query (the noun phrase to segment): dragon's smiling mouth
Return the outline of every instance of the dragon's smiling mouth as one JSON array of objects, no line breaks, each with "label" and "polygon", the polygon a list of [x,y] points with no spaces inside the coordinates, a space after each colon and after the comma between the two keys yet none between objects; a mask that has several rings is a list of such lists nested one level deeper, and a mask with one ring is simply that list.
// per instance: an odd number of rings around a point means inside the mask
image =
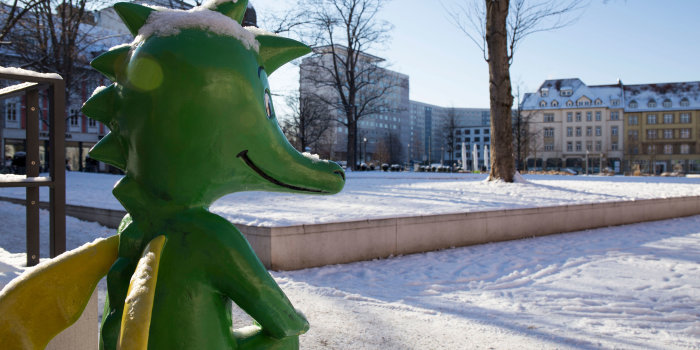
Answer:
[{"label": "dragon's smiling mouth", "polygon": [[265,179],[270,182],[279,186],[287,188],[294,190],[307,192],[318,193],[330,193],[326,191],[305,188],[287,184],[276,179],[266,173],[261,169],[257,166],[253,162],[248,156],[248,150],[243,150],[236,156],[243,160],[249,167]]}]

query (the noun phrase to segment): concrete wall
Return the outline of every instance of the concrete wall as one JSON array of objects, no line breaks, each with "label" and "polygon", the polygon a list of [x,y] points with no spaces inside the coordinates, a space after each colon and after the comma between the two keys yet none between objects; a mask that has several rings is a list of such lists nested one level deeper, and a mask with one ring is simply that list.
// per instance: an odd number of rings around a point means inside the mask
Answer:
[{"label": "concrete wall", "polygon": [[98,321],[98,306],[97,289],[95,289],[81,317],[70,327],[59,334],[47,345],[46,350],[93,350],[98,348]]},{"label": "concrete wall", "polygon": [[700,197],[675,198],[642,200],[494,211],[371,220],[325,224],[267,228],[239,226],[266,266],[274,270],[290,270],[357,261],[463,246],[539,236],[694,215],[700,214]]},{"label": "concrete wall", "polygon": [[[700,214],[700,196],[586,204],[536,208],[503,210],[424,216],[354,221],[348,222],[280,227],[259,227],[235,225],[246,237],[262,262],[269,268],[276,270],[290,270],[351,262],[463,246],[569,232],[648,221],[659,220]],[[66,209],[67,214],[88,221],[95,221],[115,229],[126,212],[69,205]],[[14,202],[24,204],[24,200],[10,199]]]}]

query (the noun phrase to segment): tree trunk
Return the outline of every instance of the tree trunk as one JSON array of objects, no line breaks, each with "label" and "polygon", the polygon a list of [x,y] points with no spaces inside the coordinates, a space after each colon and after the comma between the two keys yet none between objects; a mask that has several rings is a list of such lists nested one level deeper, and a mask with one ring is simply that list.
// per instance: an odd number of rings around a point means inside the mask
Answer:
[{"label": "tree trunk", "polygon": [[356,170],[357,169],[356,162],[357,156],[356,158],[357,151],[356,153],[357,147],[357,126],[356,122],[351,122],[349,117],[348,122],[347,128],[348,132],[347,137],[347,157],[346,155],[347,163],[347,167],[351,169]]},{"label": "tree trunk", "polygon": [[512,134],[512,108],[513,100],[511,88],[511,81],[509,73],[510,59],[508,52],[508,43],[506,22],[509,6],[509,0],[486,0],[486,39],[488,47],[489,80],[490,98],[490,111],[492,156],[490,160],[491,168],[489,180],[495,180],[500,179],[507,182],[513,182],[515,170],[514,166]]}]

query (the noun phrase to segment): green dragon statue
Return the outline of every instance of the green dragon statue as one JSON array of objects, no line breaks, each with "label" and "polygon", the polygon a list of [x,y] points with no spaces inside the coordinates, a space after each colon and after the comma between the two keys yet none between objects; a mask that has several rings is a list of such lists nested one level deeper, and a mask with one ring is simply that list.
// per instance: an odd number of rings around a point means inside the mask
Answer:
[{"label": "green dragon statue", "polygon": [[[111,49],[90,64],[114,82],[110,87],[98,89],[83,107],[83,113],[107,125],[111,131],[90,152],[90,156],[124,170],[125,174],[112,191],[129,213],[121,222],[117,237],[88,245],[35,271],[34,283],[45,278],[91,290],[102,275],[107,274],[108,291],[100,337],[101,349],[298,349],[298,336],[309,328],[307,320],[293,306],[263,266],[242,234],[230,223],[207,209],[217,199],[232,192],[256,190],[333,195],[341,190],[346,179],[339,165],[298,152],[289,144],[277,124],[267,77],[284,63],[310,52],[308,47],[296,41],[240,26],[248,0],[212,1],[188,11],[167,10],[120,2],[113,7],[136,38],[132,44]],[[4,291],[0,300],[0,326],[10,325],[0,337],[19,340],[17,348],[41,348],[59,331],[79,317],[90,293],[81,292],[75,311],[43,328],[38,336],[35,323],[8,322],[12,314],[26,312],[27,307],[12,306],[34,297],[31,278]],[[257,325],[232,331],[232,301],[255,319]],[[83,265],[89,270],[71,280],[74,269],[62,266]],[[62,272],[64,279],[51,277]]]}]

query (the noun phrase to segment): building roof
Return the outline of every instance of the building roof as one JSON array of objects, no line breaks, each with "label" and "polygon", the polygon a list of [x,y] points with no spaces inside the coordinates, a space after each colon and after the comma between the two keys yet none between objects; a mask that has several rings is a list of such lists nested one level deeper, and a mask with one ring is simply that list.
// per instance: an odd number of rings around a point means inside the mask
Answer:
[{"label": "building roof", "polygon": [[[675,110],[700,109],[700,82],[677,82],[673,83],[663,83],[649,84],[627,85],[623,86],[625,97],[625,110],[630,112],[637,111]],[[681,106],[681,101],[687,101],[689,106]],[[664,106],[664,102],[671,102],[670,107]],[[637,108],[632,108],[634,102],[637,102]],[[655,106],[649,102],[655,102]]]},{"label": "building roof", "polygon": [[[522,110],[547,109],[578,108],[582,107],[576,103],[580,100],[583,101],[584,97],[590,100],[590,104],[585,107],[622,107],[622,91],[619,85],[606,85],[588,86],[577,78],[570,78],[568,79],[554,79],[546,80],[540,87],[536,93],[526,93],[523,99],[522,106]],[[619,105],[613,105],[613,101],[617,101]]]}]

